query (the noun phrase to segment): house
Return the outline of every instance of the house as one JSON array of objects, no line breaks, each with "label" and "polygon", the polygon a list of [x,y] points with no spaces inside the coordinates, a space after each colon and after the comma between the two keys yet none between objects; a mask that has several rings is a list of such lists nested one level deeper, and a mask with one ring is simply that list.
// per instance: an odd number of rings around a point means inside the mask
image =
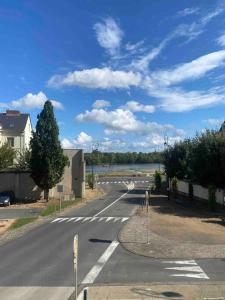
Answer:
[{"label": "house", "polygon": [[14,110],[6,110],[6,112],[4,113],[0,113],[0,146],[1,146],[7,143],[10,147],[14,148],[18,153],[22,153],[25,149],[29,148],[30,140],[32,136],[32,126],[30,116],[29,114],[21,113],[20,111]]}]

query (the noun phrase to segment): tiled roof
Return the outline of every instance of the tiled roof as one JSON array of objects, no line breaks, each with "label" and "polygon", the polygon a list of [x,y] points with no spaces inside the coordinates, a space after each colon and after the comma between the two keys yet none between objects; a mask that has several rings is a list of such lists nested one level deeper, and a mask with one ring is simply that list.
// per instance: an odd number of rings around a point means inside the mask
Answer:
[{"label": "tiled roof", "polygon": [[2,130],[10,130],[23,131],[25,128],[29,115],[30,114],[21,114],[23,113],[16,114],[0,113],[0,126]]}]

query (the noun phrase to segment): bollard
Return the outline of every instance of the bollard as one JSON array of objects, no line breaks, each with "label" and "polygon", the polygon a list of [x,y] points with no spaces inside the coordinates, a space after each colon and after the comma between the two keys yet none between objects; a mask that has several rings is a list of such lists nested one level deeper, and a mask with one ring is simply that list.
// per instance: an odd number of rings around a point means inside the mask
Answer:
[{"label": "bollard", "polygon": [[84,295],[83,300],[87,300],[88,299],[87,296],[87,289],[84,289]]}]

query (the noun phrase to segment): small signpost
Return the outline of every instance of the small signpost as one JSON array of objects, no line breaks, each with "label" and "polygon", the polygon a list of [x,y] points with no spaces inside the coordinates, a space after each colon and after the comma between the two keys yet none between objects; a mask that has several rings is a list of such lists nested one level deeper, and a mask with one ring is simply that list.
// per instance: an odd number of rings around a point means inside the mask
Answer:
[{"label": "small signpost", "polygon": [[59,193],[60,201],[60,211],[61,213],[62,199],[62,195],[64,191],[64,186],[62,185],[57,185],[57,192]]},{"label": "small signpost", "polygon": [[75,287],[75,300],[77,300],[77,276],[78,260],[78,235],[77,233],[74,237],[73,248],[74,264],[74,271]]}]

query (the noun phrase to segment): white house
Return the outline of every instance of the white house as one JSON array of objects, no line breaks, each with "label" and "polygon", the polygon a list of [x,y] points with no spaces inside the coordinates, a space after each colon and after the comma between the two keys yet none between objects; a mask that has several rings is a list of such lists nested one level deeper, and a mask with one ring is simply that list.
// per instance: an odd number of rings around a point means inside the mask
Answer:
[{"label": "white house", "polygon": [[24,151],[24,150],[29,148],[30,141],[32,134],[32,126],[30,116],[29,114],[25,114],[20,112],[21,111],[13,110],[6,110],[6,112],[4,113],[0,113],[0,146],[1,146],[7,143],[7,144],[13,148],[19,153],[25,152]]}]

